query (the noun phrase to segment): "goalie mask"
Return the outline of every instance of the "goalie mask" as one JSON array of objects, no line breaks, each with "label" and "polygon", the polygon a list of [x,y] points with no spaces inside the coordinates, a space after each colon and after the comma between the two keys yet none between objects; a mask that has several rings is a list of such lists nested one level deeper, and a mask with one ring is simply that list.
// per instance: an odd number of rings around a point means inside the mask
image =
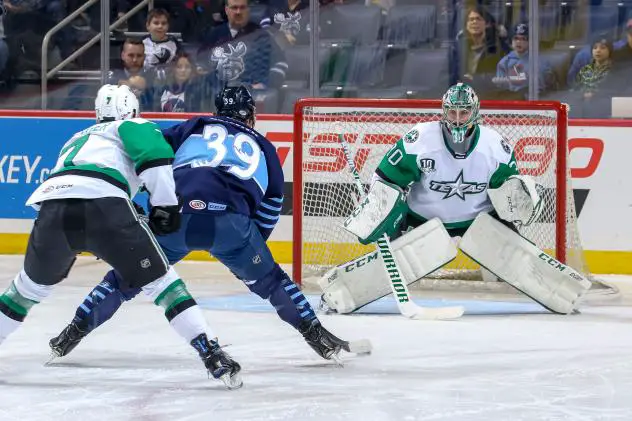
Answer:
[{"label": "goalie mask", "polygon": [[469,85],[463,83],[459,83],[449,88],[443,97],[442,104],[443,111],[442,128],[443,134],[447,144],[454,154],[462,157],[466,156],[476,135],[476,129],[479,117],[480,102],[475,92]]}]

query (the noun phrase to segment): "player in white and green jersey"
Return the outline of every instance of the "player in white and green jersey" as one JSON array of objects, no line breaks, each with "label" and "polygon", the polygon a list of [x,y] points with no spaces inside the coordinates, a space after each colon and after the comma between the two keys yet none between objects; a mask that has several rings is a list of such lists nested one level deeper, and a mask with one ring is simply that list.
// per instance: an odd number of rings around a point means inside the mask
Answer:
[{"label": "player in white and green jersey", "polygon": [[519,175],[513,149],[498,132],[489,127],[479,124],[479,102],[473,90],[467,85],[459,84],[447,92],[443,101],[443,120],[417,124],[408,132],[389,150],[380,163],[374,176],[408,192],[406,202],[408,209],[405,228],[418,225],[435,217],[440,219],[448,231],[463,232],[480,212],[493,212],[493,206],[486,189],[497,189],[511,176]]},{"label": "player in white and green jersey", "polygon": [[[59,158],[48,179],[32,194],[26,203],[40,210],[29,239],[23,268],[0,298],[0,343],[21,325],[31,308],[49,295],[54,287],[68,275],[78,253],[89,252],[111,265],[128,284],[120,288],[142,288],[155,304],[164,308],[166,316],[172,327],[198,351],[206,367],[214,377],[220,379],[230,388],[241,387],[240,366],[221,349],[199,308],[175,270],[169,264],[153,234],[164,235],[177,231],[180,225],[180,207],[176,196],[172,168],[174,153],[156,124],[140,118],[138,100],[127,86],[104,85],[99,91],[95,103],[97,124],[74,135],[61,149]],[[149,191],[151,208],[148,225],[137,214],[130,199],[142,185]],[[78,330],[66,333],[79,339],[84,333]],[[111,300],[121,300],[120,296],[112,295]]]},{"label": "player in white and green jersey", "polygon": [[[119,197],[127,199],[135,195],[141,183],[151,193],[151,202],[154,207],[178,205],[173,178],[171,163],[174,157],[173,151],[162,135],[161,131],[155,123],[138,117],[120,120],[99,116],[98,123],[72,136],[64,145],[49,178],[28,199],[27,204],[32,205],[48,200],[66,198],[78,198],[91,199],[105,197]],[[100,110],[100,112],[108,114],[108,110]]]},{"label": "player in white and green jersey", "polygon": [[[418,123],[402,137],[386,154],[376,169],[368,195],[345,222],[345,228],[357,236],[363,244],[373,243],[386,234],[393,240],[392,249],[403,276],[409,285],[456,258],[456,247],[449,237],[463,237],[458,243],[459,248],[499,278],[509,283],[553,312],[565,314],[573,311],[577,301],[586,291],[590,283],[566,266],[557,266],[557,261],[517,234],[516,226],[527,226],[537,220],[544,206],[535,182],[531,177],[519,173],[513,149],[494,128],[479,124],[479,100],[473,89],[466,84],[458,83],[448,89],[443,98],[443,115],[441,121]],[[362,256],[328,271],[322,279],[323,299],[326,306],[339,312],[351,312],[389,293],[387,271],[377,269],[375,265],[384,265],[374,256]],[[508,259],[513,259],[513,264],[507,264]]]}]

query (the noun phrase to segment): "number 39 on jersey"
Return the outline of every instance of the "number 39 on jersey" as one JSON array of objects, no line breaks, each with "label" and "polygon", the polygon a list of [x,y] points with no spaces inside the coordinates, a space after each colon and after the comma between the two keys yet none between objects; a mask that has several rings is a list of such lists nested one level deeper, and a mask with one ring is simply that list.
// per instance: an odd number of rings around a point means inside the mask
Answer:
[{"label": "number 39 on jersey", "polygon": [[189,165],[193,168],[198,167],[213,167],[229,173],[243,180],[253,179],[264,191],[267,187],[267,174],[265,157],[258,143],[248,134],[242,132],[230,133],[224,125],[214,124],[204,126],[202,134],[191,134],[177,152],[173,166],[175,168]]}]

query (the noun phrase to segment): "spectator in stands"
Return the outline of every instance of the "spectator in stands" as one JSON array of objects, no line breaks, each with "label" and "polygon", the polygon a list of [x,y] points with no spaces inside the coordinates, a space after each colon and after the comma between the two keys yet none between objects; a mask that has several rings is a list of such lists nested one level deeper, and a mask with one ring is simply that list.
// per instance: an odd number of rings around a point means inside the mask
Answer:
[{"label": "spectator in stands", "polygon": [[632,23],[632,18],[627,23],[626,32],[626,38],[620,48],[613,51],[613,62],[612,69],[608,77],[607,83],[609,90],[613,95],[620,96],[632,96]]},{"label": "spectator in stands", "polygon": [[109,73],[108,77],[109,83],[118,84],[123,80],[127,80],[130,76],[137,75],[145,76],[145,72],[143,67],[145,59],[145,47],[143,41],[133,38],[127,38],[123,44],[120,57],[122,66],[117,69],[112,69]]},{"label": "spectator in stands", "polygon": [[626,39],[620,41],[619,46],[613,54],[613,60],[617,63],[627,63],[632,61],[632,17],[627,21],[626,28]]},{"label": "spectator in stands", "polygon": [[145,71],[143,67],[145,55],[144,41],[132,38],[127,38],[123,44],[121,54],[121,67],[113,69],[109,72],[107,83],[114,84],[127,84],[131,77],[135,76],[139,76],[140,78],[135,79],[140,86],[140,79],[144,81],[145,85],[139,98],[142,109],[148,110],[152,109],[153,78],[151,73]]},{"label": "spectator in stands", "polygon": [[262,19],[261,24],[263,28],[270,26],[277,37],[280,45],[288,44],[292,45],[301,44],[308,45],[310,40],[309,0],[288,0],[276,7],[272,6],[268,9],[268,14]]},{"label": "spectator in stands", "polygon": [[143,40],[144,48],[144,71],[153,73],[155,82],[162,82],[166,81],[168,68],[175,58],[180,49],[178,41],[172,36],[167,34],[169,30],[169,13],[163,9],[152,9],[148,14],[146,24],[146,28],[149,33]]},{"label": "spectator in stands", "polygon": [[204,28],[200,28],[201,33],[200,40],[203,44],[208,44],[216,36],[218,27],[225,27],[226,25],[231,28],[231,34],[249,29],[247,26],[250,16],[250,8],[248,0],[239,0],[229,4],[230,0],[225,0],[224,5],[224,12],[227,18],[221,22],[217,22],[214,20],[210,22],[205,22]]},{"label": "spectator in stands", "polygon": [[186,29],[182,33],[183,40],[186,42],[197,43],[202,41],[203,32],[204,28],[217,26],[225,22],[226,18],[223,12],[224,6],[224,0],[185,0],[185,6],[188,12]]},{"label": "spectator in stands", "polygon": [[[590,45],[586,46],[576,53],[568,72],[567,81],[569,86],[573,86],[579,72],[582,68],[590,63],[592,59],[592,46],[594,42],[600,39],[608,38],[609,34],[598,34]],[[632,35],[628,35],[627,34],[627,39],[620,40],[613,43],[613,61],[616,62],[624,61],[623,57],[617,58],[618,51],[622,49],[628,45],[632,45]],[[632,28],[632,19],[630,19],[627,24],[628,28]],[[632,51],[632,46],[628,46],[628,50]],[[630,30],[628,29],[628,34]]]},{"label": "spectator in stands", "polygon": [[[184,0],[153,0],[153,8],[160,8],[165,10],[169,13],[170,19],[170,30],[175,33],[182,33],[190,24],[187,20],[188,11]],[[129,31],[136,32],[146,31],[146,22],[147,14],[143,7],[139,12],[130,16],[128,21],[129,25]],[[141,0],[110,0],[118,17],[120,17],[139,4]],[[100,9],[96,6],[96,10]],[[123,29],[128,31],[128,28]]]},{"label": "spectator in stands", "polygon": [[[24,26],[31,29],[43,37],[47,31],[66,17],[66,13],[65,4],[58,0],[4,0],[3,4],[10,19],[15,19],[19,21],[14,23],[18,26]],[[53,39],[53,43],[58,47],[62,58],[69,56],[73,51],[72,35],[69,31],[69,28],[62,28]]]},{"label": "spectator in stands", "polygon": [[504,28],[498,26],[492,16],[483,7],[477,6],[467,10],[465,28],[458,33],[455,43],[451,45],[450,64],[450,85],[460,81],[470,83],[481,97],[486,98],[486,92],[495,90],[495,86],[490,82],[496,71],[496,67],[501,58],[510,51]]},{"label": "spectator in stands", "polygon": [[205,75],[212,91],[209,97],[226,83],[238,82],[248,84],[254,89],[278,88],[285,78],[285,72],[287,68],[282,51],[267,31],[261,28],[260,24],[249,21],[249,5],[248,0],[227,0],[225,10],[228,18],[227,22],[212,29],[199,50],[197,56],[198,72]]},{"label": "spectator in stands", "polygon": [[592,44],[592,54],[593,58],[591,62],[580,70],[577,76],[576,86],[582,91],[584,99],[589,99],[593,97],[598,88],[608,76],[611,70],[612,66],[613,46],[612,42],[606,39],[601,39]]},{"label": "spectator in stands", "polygon": [[[5,0],[4,5],[6,12],[4,23],[5,32],[10,49],[15,56],[12,61],[16,74],[23,74],[27,72],[41,73],[41,55],[43,39],[47,31],[62,20],[65,16],[65,11],[60,0]],[[51,47],[57,46],[62,59],[73,53],[73,42],[69,27],[61,30],[53,37]]]},{"label": "spectator in stands", "polygon": [[197,112],[201,110],[201,92],[195,71],[195,67],[193,62],[187,53],[179,53],[176,58],[169,74],[168,83],[164,86],[156,97],[158,103],[155,109],[165,112]]},{"label": "spectator in stands", "polygon": [[[529,77],[529,57],[528,26],[525,22],[517,25],[514,31],[512,39],[512,46],[513,50],[498,63],[496,75],[493,81],[504,94],[504,98],[509,99],[528,99]],[[552,85],[555,79],[553,70],[549,63],[541,57],[539,73],[539,91],[543,92]]]}]

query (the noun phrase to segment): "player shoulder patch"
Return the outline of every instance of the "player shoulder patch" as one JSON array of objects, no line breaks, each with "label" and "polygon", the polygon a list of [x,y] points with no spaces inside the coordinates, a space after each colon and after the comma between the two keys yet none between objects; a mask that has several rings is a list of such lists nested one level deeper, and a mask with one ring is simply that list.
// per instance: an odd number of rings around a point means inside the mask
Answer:
[{"label": "player shoulder patch", "polygon": [[435,164],[435,160],[431,158],[426,158],[418,157],[417,162],[418,167],[420,171],[424,174],[428,174],[433,172],[436,171]]},{"label": "player shoulder patch", "polygon": [[510,154],[511,152],[511,148],[507,140],[503,137],[504,138],[501,138],[500,142],[503,149],[507,154]]},{"label": "player shoulder patch", "polygon": [[410,131],[404,136],[404,142],[409,143],[413,143],[418,140],[419,135],[419,131],[416,129],[414,129]]}]

